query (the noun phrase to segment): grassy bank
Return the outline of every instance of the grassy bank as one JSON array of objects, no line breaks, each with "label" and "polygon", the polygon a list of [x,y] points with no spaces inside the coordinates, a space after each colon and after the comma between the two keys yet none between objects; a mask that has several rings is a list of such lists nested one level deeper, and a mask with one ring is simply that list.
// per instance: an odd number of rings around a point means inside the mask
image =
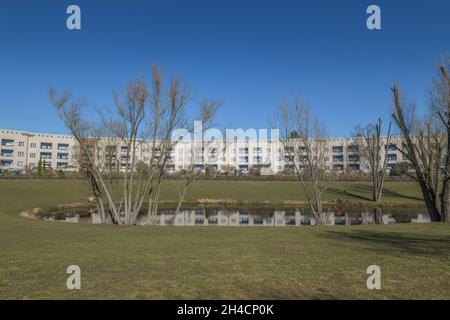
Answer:
[{"label": "grassy bank", "polygon": [[[79,225],[26,219],[17,215],[21,210],[37,206],[45,208],[60,203],[76,202],[88,195],[87,185],[79,181],[10,181],[0,181],[0,298],[17,299],[54,298],[58,299],[95,298],[159,299],[192,298],[254,299],[277,298],[289,299],[344,298],[387,298],[450,299],[448,280],[450,276],[450,226],[442,224],[419,224],[361,226],[257,228],[245,227],[234,228],[212,227],[118,227],[107,225]],[[239,185],[228,182],[203,182],[194,186],[188,196],[190,201],[206,198],[210,199],[263,200],[276,201],[299,200],[299,186],[286,182],[250,182]],[[384,201],[389,204],[420,204],[418,190],[413,184],[388,185]],[[369,194],[366,183],[341,183],[335,186],[339,191],[326,192],[326,200],[331,201],[338,196],[354,201],[367,201]],[[66,288],[66,267],[72,264],[80,265],[82,272],[82,290],[71,291]],[[374,291],[366,289],[366,268],[372,264],[380,265],[382,272],[382,289]],[[169,184],[164,187],[163,198],[169,201],[177,191]]]},{"label": "grassy bank", "polygon": [[[293,181],[195,181],[187,191],[186,202],[221,202],[228,201],[233,202],[283,204],[304,203],[306,198],[300,183]],[[25,197],[35,200],[45,206],[52,197],[57,196],[62,199],[68,196],[68,200],[76,199],[79,201],[88,197],[89,191],[86,181],[80,180],[0,180],[0,190],[2,197],[10,197],[18,199]],[[330,203],[340,197],[353,204],[373,205],[371,184],[367,182],[331,182],[326,184],[328,188],[323,195],[324,203]],[[415,206],[424,205],[418,184],[410,182],[387,182],[383,194],[382,205]],[[161,200],[165,202],[176,202],[178,198],[178,191],[177,186],[181,181],[172,180],[163,182]]]}]

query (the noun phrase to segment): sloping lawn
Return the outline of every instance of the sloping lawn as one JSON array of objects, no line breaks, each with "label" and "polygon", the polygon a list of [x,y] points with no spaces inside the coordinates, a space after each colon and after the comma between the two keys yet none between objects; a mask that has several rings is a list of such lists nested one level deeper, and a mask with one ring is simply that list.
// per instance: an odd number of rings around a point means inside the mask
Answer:
[{"label": "sloping lawn", "polygon": [[[237,227],[118,227],[107,225],[82,225],[26,219],[18,215],[21,210],[38,206],[43,208],[62,203],[79,202],[89,195],[85,182],[68,180],[36,181],[0,180],[0,299],[74,299],[78,298],[97,299],[178,299],[328,299],[408,298],[421,299],[450,299],[450,226],[443,224],[421,224],[312,227]],[[299,186],[289,182],[210,182],[197,182],[189,195],[189,200],[202,199],[270,200],[275,201],[302,199]],[[391,204],[420,205],[418,190],[413,184],[394,185],[387,184],[386,202]],[[355,183],[333,185],[336,190],[326,195],[331,202],[339,193],[350,199],[368,196],[367,184]],[[79,265],[82,273],[82,290],[67,290],[66,285],[66,267],[73,264]],[[382,290],[370,290],[366,289],[367,267],[373,264],[380,265],[382,274]],[[168,201],[177,194],[169,181],[163,197]]]}]

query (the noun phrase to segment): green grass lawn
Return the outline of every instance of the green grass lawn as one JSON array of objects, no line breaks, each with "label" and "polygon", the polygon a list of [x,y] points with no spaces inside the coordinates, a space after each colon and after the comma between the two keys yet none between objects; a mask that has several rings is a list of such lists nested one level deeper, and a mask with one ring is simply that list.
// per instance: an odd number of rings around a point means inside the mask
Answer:
[{"label": "green grass lawn", "polygon": [[[39,181],[0,180],[0,298],[17,299],[53,298],[60,299],[88,298],[163,299],[266,299],[387,298],[450,299],[450,226],[442,224],[421,224],[312,227],[229,227],[117,227],[109,225],[82,225],[26,219],[18,215],[21,210],[38,206],[44,208],[61,203],[78,202],[88,196],[88,189],[84,182],[71,180]],[[196,183],[188,195],[190,201],[201,199],[232,199],[240,201],[302,201],[302,194],[298,185],[291,182],[223,182],[209,181]],[[387,183],[384,203],[394,205],[420,205],[420,192],[413,183]],[[325,196],[327,202],[341,196],[354,202],[367,201],[371,194],[367,183],[334,183]],[[69,291],[66,287],[66,267],[72,264],[80,265],[82,272],[82,290]],[[373,291],[366,288],[366,268],[372,264],[380,265],[382,273],[382,289]],[[168,201],[177,195],[172,182],[167,182],[162,195]]]}]

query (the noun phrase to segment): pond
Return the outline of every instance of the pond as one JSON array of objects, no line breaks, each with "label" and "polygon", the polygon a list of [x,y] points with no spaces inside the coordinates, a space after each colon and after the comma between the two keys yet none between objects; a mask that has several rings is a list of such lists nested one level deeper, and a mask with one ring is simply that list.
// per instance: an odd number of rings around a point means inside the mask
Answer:
[{"label": "pond", "polygon": [[[277,227],[290,226],[307,226],[316,225],[315,220],[308,208],[292,207],[269,208],[265,207],[212,207],[205,206],[181,209],[176,215],[175,209],[167,208],[159,209],[155,224],[163,226],[171,225],[178,226],[228,226],[232,227],[245,226],[273,226]],[[338,213],[331,208],[325,208],[327,225],[349,225],[372,224],[419,223],[429,223],[430,219],[425,208],[372,208],[354,207],[346,209],[344,213]],[[72,208],[55,212],[50,211],[44,214],[40,214],[39,217],[46,220],[80,223],[87,223],[96,224],[101,223],[100,215],[84,208],[80,209]],[[147,225],[149,220],[144,209],[137,219],[137,225]]]}]

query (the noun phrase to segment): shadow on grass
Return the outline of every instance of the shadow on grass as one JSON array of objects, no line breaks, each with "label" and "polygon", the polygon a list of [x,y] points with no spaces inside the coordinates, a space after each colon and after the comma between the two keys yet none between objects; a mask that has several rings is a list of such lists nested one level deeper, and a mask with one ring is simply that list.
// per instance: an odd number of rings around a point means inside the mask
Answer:
[{"label": "shadow on grass", "polygon": [[[371,195],[373,190],[371,185],[359,184],[353,184],[343,189],[341,189],[332,187],[327,189],[327,193],[328,192],[337,196],[345,196],[355,198],[361,200],[368,201],[372,201],[372,198],[370,196],[366,196],[356,193],[361,192]],[[391,197],[396,198],[415,200],[419,201],[423,200],[422,198],[406,195],[384,188],[382,195]]]},{"label": "shadow on grass", "polygon": [[433,255],[450,256],[450,236],[423,236],[419,235],[394,232],[378,231],[355,230],[347,232],[328,231],[320,236],[328,239],[340,241],[341,240],[355,240],[364,245],[370,245],[370,249],[381,253],[392,252],[402,252],[417,255]]},{"label": "shadow on grass", "polygon": [[346,188],[345,190],[338,189],[338,188],[331,187],[326,190],[326,193],[333,194],[336,196],[341,197],[347,197],[356,198],[360,200],[369,201],[373,200],[372,199],[368,197],[363,196],[355,193],[349,190],[353,190],[353,188],[351,189]]}]

